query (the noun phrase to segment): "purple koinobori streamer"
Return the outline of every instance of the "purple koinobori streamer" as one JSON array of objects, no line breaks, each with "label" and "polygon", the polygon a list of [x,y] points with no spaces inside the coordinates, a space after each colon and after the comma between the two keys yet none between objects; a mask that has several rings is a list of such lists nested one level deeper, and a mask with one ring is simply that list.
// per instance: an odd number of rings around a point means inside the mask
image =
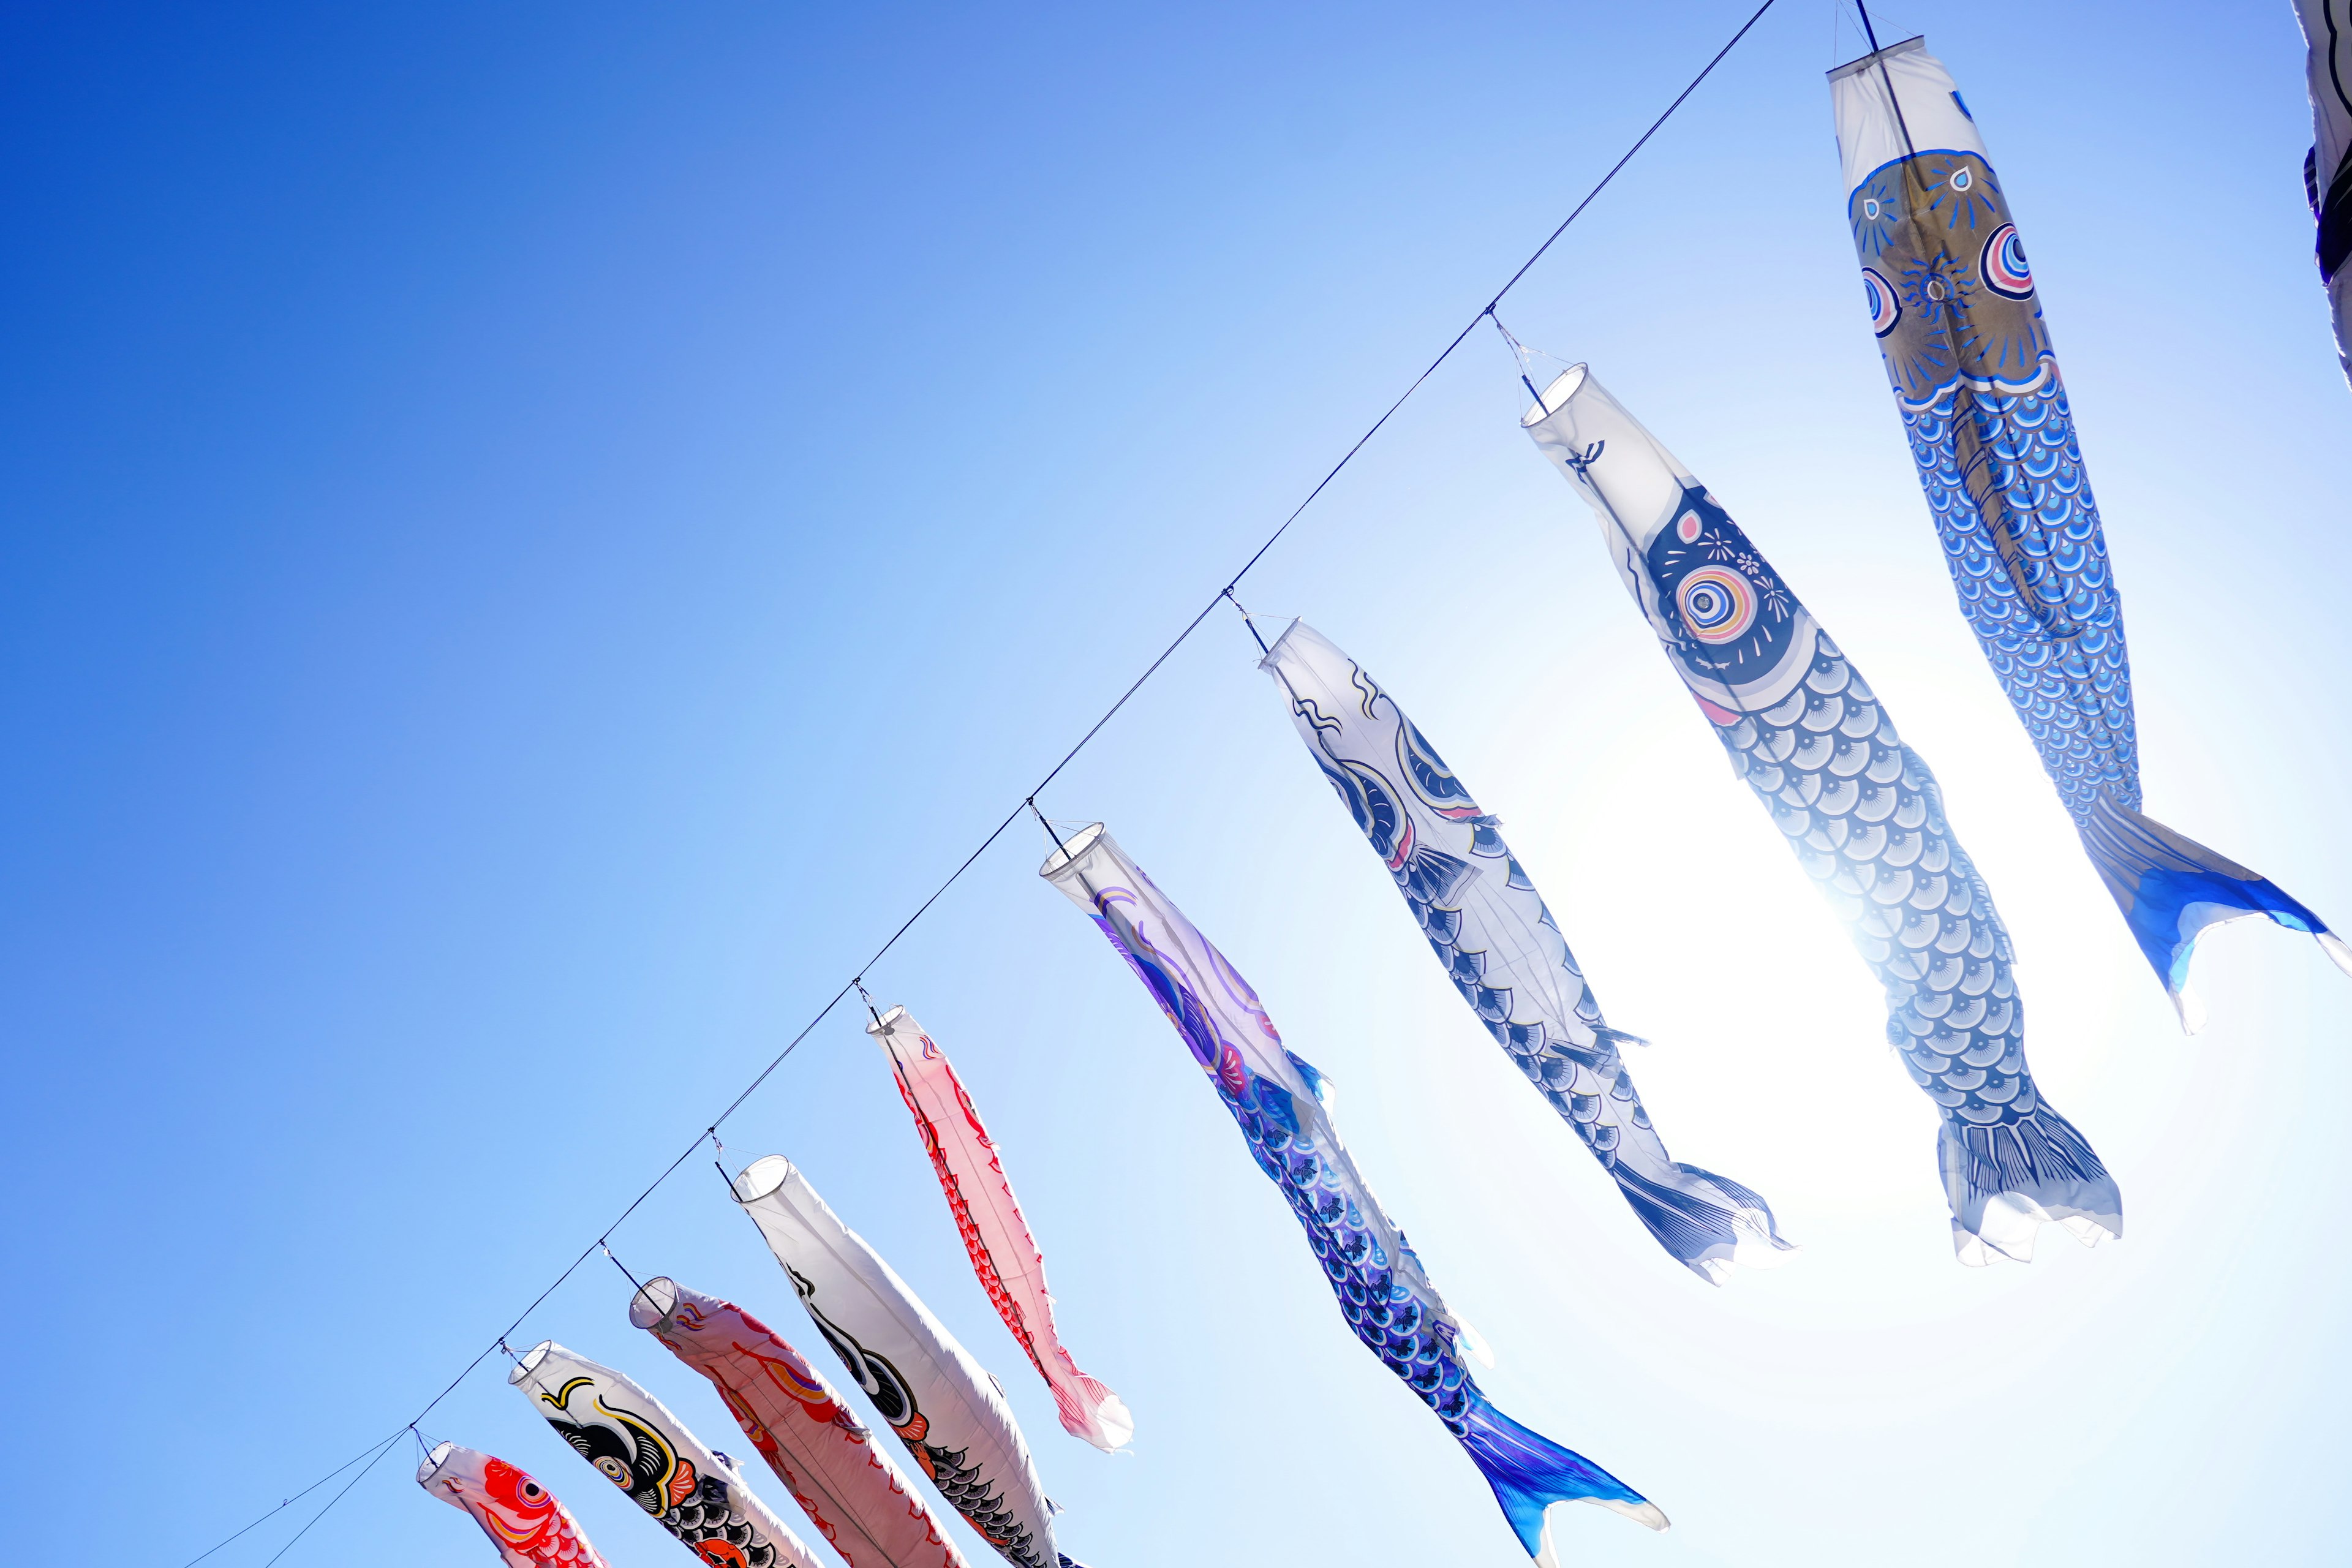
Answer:
[{"label": "purple koinobori streamer", "polygon": [[1983,880],[1948,825],[1939,786],[1925,762],[1904,742],[1868,685],[1731,518],[1656,439],[1577,364],[1548,387],[1521,424],[1600,518],[1604,545],[1664,651],[1749,786],[1842,921],[1885,989],[1887,1037],[1942,1116],[1937,1149],[1958,1257],[1969,1264],[2029,1258],[2041,1223],[2059,1220],[2086,1244],[2122,1231],[2118,1189],[2088,1143],[2040,1094],[2027,1068],[2010,938]]},{"label": "purple koinobori streamer", "polygon": [[1735,1263],[1776,1264],[1787,1251],[1763,1198],[1737,1182],[1671,1160],[1623,1065],[1619,1045],[1636,1038],[1609,1027],[1549,910],[1500,834],[1500,819],[1485,812],[1415,725],[1362,668],[1304,621],[1295,621],[1275,641],[1259,666],[1277,680],[1307,751],[1384,865],[1448,977],[1511,1059],[1610,1173],[1637,1216],[1669,1254],[1713,1283],[1724,1283]]},{"label": "purple koinobori streamer", "polygon": [[1354,1333],[1424,1401],[1478,1467],[1526,1550],[1545,1568],[1557,1568],[1550,1511],[1570,1501],[1591,1501],[1658,1530],[1667,1527],[1664,1513],[1607,1472],[1494,1408],[1462,1363],[1457,1351],[1475,1348],[1475,1336],[1448,1310],[1412,1250],[1359,1173],[1329,1118],[1320,1073],[1286,1049],[1248,984],[1096,823],[1068,840],[1040,873],[1090,915],[1159,1004],[1237,1122],[1260,1168],[1286,1196]]}]

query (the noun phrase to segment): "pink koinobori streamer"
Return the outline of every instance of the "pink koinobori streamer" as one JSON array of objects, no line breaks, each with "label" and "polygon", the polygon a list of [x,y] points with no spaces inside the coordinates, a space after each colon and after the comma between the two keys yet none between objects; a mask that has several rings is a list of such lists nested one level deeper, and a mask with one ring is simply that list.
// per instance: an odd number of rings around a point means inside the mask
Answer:
[{"label": "pink koinobori streamer", "polygon": [[816,1529],[852,1568],[967,1568],[908,1481],[813,1366],[764,1324],[730,1302],[696,1292],[665,1277],[648,1281],[632,1300],[630,1318],[713,1384],[756,1450],[787,1487]]},{"label": "pink koinobori streamer", "polygon": [[892,1006],[866,1028],[885,1050],[954,1216],[973,1268],[1000,1316],[1052,1391],[1064,1428],[1108,1453],[1130,1441],[1135,1426],[1126,1405],[1110,1388],[1081,1370],[1059,1339],[1041,1254],[1029,1230],[993,1142],[949,1059],[902,1006]]}]

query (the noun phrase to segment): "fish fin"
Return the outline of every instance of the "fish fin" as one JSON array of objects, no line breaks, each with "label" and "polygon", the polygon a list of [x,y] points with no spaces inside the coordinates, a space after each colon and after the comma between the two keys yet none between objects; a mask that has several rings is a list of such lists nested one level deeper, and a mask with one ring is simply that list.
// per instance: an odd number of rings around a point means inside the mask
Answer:
[{"label": "fish fin", "polygon": [[1526,1552],[1540,1564],[1557,1564],[1549,1515],[1554,1506],[1580,1501],[1596,1503],[1659,1531],[1669,1525],[1664,1511],[1587,1459],[1520,1424],[1475,1393],[1459,1440],[1486,1479]]},{"label": "fish fin", "polygon": [[2188,994],[2188,977],[2196,938],[2209,925],[2259,913],[2286,928],[2313,935],[2338,967],[2352,974],[2352,952],[2313,911],[2257,873],[2102,794],[2079,832],[2085,850],[2117,904],[2143,952],[2173,998],[2185,1031],[2194,1033],[2203,1011]]},{"label": "fish fin", "polygon": [[2015,1121],[1991,1125],[1976,1124],[1948,1116],[1939,1132],[1938,1159],[1951,1208],[1955,1252],[1962,1263],[1979,1268],[2002,1259],[2029,1262],[2042,1224],[2058,1222],[2088,1246],[2101,1234],[2119,1238],[2123,1232],[2119,1191],[2095,1153],[2071,1123],[2045,1103]]},{"label": "fish fin", "polygon": [[1669,1255],[1716,1286],[1727,1283],[1736,1266],[1771,1267],[1786,1260],[1778,1255],[1795,1250],[1794,1245],[1780,1237],[1772,1213],[1763,1198],[1742,1184],[1696,1166],[1674,1163],[1647,1172],[1635,1170],[1635,1160],[1622,1152],[1609,1170],[1635,1215]]}]

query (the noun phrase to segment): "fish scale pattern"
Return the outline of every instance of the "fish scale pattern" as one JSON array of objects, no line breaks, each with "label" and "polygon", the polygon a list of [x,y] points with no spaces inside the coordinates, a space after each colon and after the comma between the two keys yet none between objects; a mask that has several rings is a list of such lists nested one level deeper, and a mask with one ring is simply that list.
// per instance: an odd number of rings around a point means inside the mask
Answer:
[{"label": "fish scale pattern", "polygon": [[[1395,1374],[1414,1391],[1458,1438],[1467,1431],[1467,1414],[1475,1388],[1454,1352],[1453,1328],[1429,1311],[1412,1290],[1396,1278],[1395,1263],[1380,1245],[1350,1194],[1354,1173],[1302,1120],[1290,1089],[1244,1068],[1239,1092],[1221,1075],[1218,1089],[1262,1172],[1278,1185],[1303,1228],[1351,1331]],[[1292,1060],[1311,1079],[1315,1071],[1293,1055]]]},{"label": "fish scale pattern", "polygon": [[1611,1028],[1554,916],[1502,835],[1500,818],[1487,813],[1387,690],[1344,652],[1300,620],[1284,631],[1261,662],[1285,694],[1291,719],[1314,762],[1387,872],[1449,980],[1500,1047],[1616,1183],[1632,1210],[1669,1255],[1713,1282],[1723,1282],[1736,1262],[1763,1263],[1786,1248],[1764,1199],[1740,1184],[1671,1158],[1626,1069],[1621,1045],[1639,1038]]},{"label": "fish scale pattern", "polygon": [[1588,1500],[1663,1530],[1664,1514],[1602,1468],[1496,1409],[1459,1359],[1467,1334],[1447,1309],[1416,1255],[1367,1184],[1330,1120],[1322,1075],[1286,1047],[1251,985],[1097,825],[1060,849],[1042,873],[1087,913],[1146,988],[1214,1087],[1262,1173],[1277,1185],[1300,1225],[1351,1333],[1427,1405],[1479,1469],[1530,1557],[1546,1552],[1547,1516],[1556,1504]]},{"label": "fish scale pattern", "polygon": [[1902,740],[1873,692],[1825,632],[1819,632],[1805,677],[1779,702],[1717,721],[1717,734],[1740,775],[1769,813],[1805,869],[1836,911],[1885,989],[1888,1037],[1913,1079],[1943,1115],[1938,1158],[1960,1246],[1982,1239],[1987,1202],[2001,1194],[2026,1196],[2057,1218],[2085,1218],[2117,1231],[2120,1205],[2112,1180],[2081,1133],[2042,1099],[2025,1061],[2022,1004],[2014,984],[2011,941],[1981,877],[1949,829],[1938,785],[1926,763]]},{"label": "fish scale pattern", "polygon": [[711,1563],[744,1564],[746,1568],[772,1568],[782,1561],[773,1543],[766,1540],[744,1513],[732,1506],[727,1483],[717,1476],[703,1476],[692,1496],[659,1515],[659,1522],[677,1539]]},{"label": "fish scale pattern", "polygon": [[[1901,400],[1906,437],[1963,613],[2077,826],[2087,826],[2102,792],[2136,811],[2142,801],[2127,646],[2097,509],[2084,471],[2063,382],[2047,358],[2039,382],[2016,391],[1946,384],[1923,406]],[[1988,468],[1987,483],[2002,497],[2009,518],[2006,562],[1963,479],[1954,425],[1969,420]]]}]

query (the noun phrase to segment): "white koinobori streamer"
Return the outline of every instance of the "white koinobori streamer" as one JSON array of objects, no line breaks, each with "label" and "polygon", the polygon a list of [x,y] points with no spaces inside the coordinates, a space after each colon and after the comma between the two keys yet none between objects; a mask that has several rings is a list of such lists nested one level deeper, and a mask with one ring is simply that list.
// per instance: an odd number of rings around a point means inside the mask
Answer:
[{"label": "white koinobori streamer", "polygon": [[977,1275],[1000,1315],[1053,1394],[1064,1429],[1107,1452],[1118,1450],[1134,1436],[1133,1416],[1115,1392],[1080,1369],[1060,1338],[1041,1252],[1030,1231],[994,1142],[950,1059],[902,1006],[879,1014],[867,1029],[889,1058],[901,1096],[911,1113]]},{"label": "white koinobori streamer", "polygon": [[878,1254],[844,1224],[788,1160],[773,1154],[749,1164],[733,1181],[734,1196],[757,1225],[814,1324],[919,1468],[991,1546],[1018,1568],[1055,1568],[1070,1561],[1057,1552],[1048,1505],[1020,1429],[994,1378],[971,1356]]},{"label": "white koinobori streamer", "polygon": [[1735,1262],[1771,1264],[1786,1250],[1763,1198],[1738,1183],[1671,1160],[1622,1064],[1619,1045],[1634,1037],[1609,1028],[1551,913],[1498,831],[1500,819],[1485,813],[1410,719],[1360,666],[1303,621],[1293,621],[1260,662],[1281,686],[1300,738],[1391,875],[1448,977],[1510,1058],[1608,1171],[1636,1215],[1670,1255],[1715,1284],[1725,1281]]},{"label": "white koinobori streamer", "polygon": [[818,1568],[820,1560],[726,1465],[654,1395],[624,1374],[546,1341],[522,1357],[508,1378],[562,1437],[705,1563],[733,1568]]},{"label": "white koinobori streamer", "polygon": [[1937,1148],[1958,1256],[1969,1265],[2030,1258],[2041,1223],[2059,1220],[2087,1244],[2122,1230],[2118,1189],[2082,1134],[2041,1097],[2025,1061],[2023,1006],[2014,984],[2011,939],[1983,880],[1949,826],[1934,773],[1901,739],[1867,683],[1721,506],[1655,438],[1577,364],[1546,389],[1521,425],[1599,516],[1603,543],[1654,635],[1744,779],[1835,911],[1885,989],[1886,1037],[1943,1118]]}]

